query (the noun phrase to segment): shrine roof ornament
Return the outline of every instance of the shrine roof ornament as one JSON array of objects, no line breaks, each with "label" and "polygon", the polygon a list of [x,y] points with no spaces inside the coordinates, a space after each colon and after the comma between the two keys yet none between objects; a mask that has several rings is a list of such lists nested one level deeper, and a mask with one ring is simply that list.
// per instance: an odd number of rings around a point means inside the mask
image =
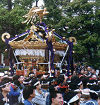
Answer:
[{"label": "shrine roof ornament", "polygon": [[[34,7],[32,8],[31,8],[27,14],[22,17],[24,17],[27,19],[23,22],[21,23],[31,23],[32,25],[29,30],[21,34],[14,37],[15,38],[10,38],[10,34],[8,33],[6,33],[2,34],[2,39],[5,43],[6,38],[7,39],[9,44],[12,48],[17,49],[19,48],[20,49],[26,48],[31,49],[42,49],[40,48],[45,49],[47,46],[46,41],[48,38],[48,42],[52,41],[52,46],[53,44],[54,49],[59,50],[65,50],[68,45],[63,43],[57,42],[55,39],[55,34],[54,36],[55,29],[49,30],[47,26],[42,21],[43,16],[48,14],[49,12],[48,13],[46,8],[42,9],[37,8],[39,7]],[[37,16],[40,18],[40,23],[37,23],[36,25],[33,23]],[[15,40],[21,37],[23,37],[24,36],[26,37],[22,40],[17,41]]]},{"label": "shrine roof ornament", "polygon": [[26,24],[31,23],[32,25],[35,20],[36,22],[36,17],[39,17],[40,21],[41,24],[43,16],[48,14],[49,13],[46,8],[42,9],[39,9],[38,7],[35,7],[31,8],[27,14],[22,17],[25,17],[27,19],[23,22],[21,23],[28,23]]},{"label": "shrine roof ornament", "polygon": [[[2,34],[2,39],[5,43],[6,38],[7,39],[9,44],[14,48],[20,48],[23,46],[21,45],[27,46],[27,48],[34,48],[38,46],[38,47],[41,46],[43,48],[47,47],[46,46],[46,40],[48,39],[49,42],[52,41],[54,47],[59,49],[60,47],[61,46],[63,46],[64,48],[61,47],[61,50],[62,49],[66,49],[67,45],[67,42],[66,44],[58,42],[55,39],[55,37],[59,37],[62,41],[63,39],[64,38],[55,33],[55,29],[49,30],[47,26],[42,21],[43,16],[48,14],[49,13],[46,8],[42,9],[41,9],[38,7],[32,7],[27,14],[22,17],[24,17],[27,19],[23,22],[21,23],[27,23],[27,24],[31,23],[33,25],[29,28],[31,29],[21,34],[14,37],[15,38],[10,38],[10,34],[8,33],[6,33]],[[76,43],[76,39],[74,37],[70,37],[68,43],[73,42],[74,44]],[[35,21],[37,16],[39,17],[40,21],[41,22],[36,24],[35,26],[34,21],[34,19]],[[15,40],[23,36],[25,36],[26,34],[26,36],[23,40],[17,41]],[[32,39],[31,40],[31,41],[28,40]],[[37,45],[37,46],[35,45],[36,43]],[[32,46],[33,44],[33,47]]]}]

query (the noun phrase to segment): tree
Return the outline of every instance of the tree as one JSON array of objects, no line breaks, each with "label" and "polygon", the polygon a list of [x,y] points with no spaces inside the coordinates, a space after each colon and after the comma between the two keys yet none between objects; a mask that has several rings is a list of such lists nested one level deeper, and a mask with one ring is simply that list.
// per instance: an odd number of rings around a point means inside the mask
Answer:
[{"label": "tree", "polygon": [[0,4],[5,8],[9,10],[13,9],[15,7],[17,6],[15,5],[19,6],[24,7],[22,8],[27,9],[32,8],[33,3],[37,0],[0,0]]},{"label": "tree", "polygon": [[[71,36],[72,36],[76,37],[77,41],[77,45],[74,46],[74,49],[76,53],[73,55],[75,56],[74,60],[77,61],[81,61],[88,62],[88,64],[93,65],[96,67],[97,67],[97,63],[99,62],[99,60],[96,59],[100,56],[98,52],[100,52],[100,46],[99,42],[100,36],[99,37],[100,32],[99,28],[98,28],[100,24],[100,9],[96,9],[99,8],[100,8],[100,4],[99,0],[95,2],[88,2],[88,0],[73,0],[73,2],[71,2],[68,0],[61,0],[61,2],[58,0],[59,1],[54,0],[52,1],[44,0],[48,10],[51,14],[49,16],[50,21],[48,22],[52,23],[52,21],[56,21],[54,22],[53,22],[55,26],[56,30],[59,34],[61,34],[67,38]],[[52,11],[58,11],[53,13]],[[55,17],[57,18],[54,18]],[[97,60],[97,62],[96,61]]]},{"label": "tree", "polygon": [[16,5],[20,5],[22,8],[26,9],[28,9],[32,8],[33,3],[37,0],[14,0],[14,4],[13,2],[14,8]]},{"label": "tree", "polygon": [[[25,31],[25,27],[27,27],[21,23],[23,21],[23,17],[21,17],[25,14],[25,10],[23,8],[17,7],[13,9],[10,11],[7,10],[7,9],[0,7],[0,15],[1,13],[0,20],[0,35],[1,35],[6,32],[7,32],[12,36],[10,37],[14,37],[17,33],[17,35],[20,34]],[[3,52],[6,47],[4,44],[4,42],[3,44],[1,39],[0,41],[0,45],[2,52]]]},{"label": "tree", "polygon": [[[69,3],[66,7],[64,6],[63,5],[64,10],[63,8],[64,11],[63,11],[66,15],[69,21],[67,22],[68,30],[67,29],[68,36],[72,36],[76,37],[77,41],[78,44],[74,47],[76,51],[78,59],[81,60],[85,60],[85,62],[89,62],[87,63],[95,66],[96,66],[96,62],[97,63],[95,59],[97,59],[99,55],[98,56],[98,52],[99,46],[98,48],[99,42],[98,40],[100,37],[99,38],[100,30],[98,28],[100,24],[98,23],[100,22],[98,16],[95,15],[99,12],[97,12],[96,7],[97,6],[96,2],[88,2],[88,0],[76,0],[74,1]],[[100,13],[100,10],[98,10],[99,11]]]},{"label": "tree", "polygon": [[[33,0],[28,1],[30,0],[20,0],[22,1],[18,0],[14,0],[14,2],[13,2],[10,0],[0,0],[0,15],[1,13],[0,18],[0,34],[1,36],[4,32],[8,32],[11,36],[12,37],[14,37],[17,33],[17,35],[22,33],[26,31],[24,30],[26,30],[28,26],[24,24],[20,23],[25,20],[22,20],[25,18],[21,17],[26,14],[28,10],[32,7],[32,3],[36,0],[31,1]],[[1,39],[0,42],[1,51],[4,52],[4,50],[6,47],[2,41]]]},{"label": "tree", "polygon": [[47,18],[48,19],[44,20],[46,23],[47,24],[53,28],[56,28],[57,23],[58,24],[62,17],[61,15],[61,11],[58,5],[59,5],[59,0],[58,1],[54,0],[44,0],[45,7],[46,7],[49,12],[50,13],[46,16]]}]

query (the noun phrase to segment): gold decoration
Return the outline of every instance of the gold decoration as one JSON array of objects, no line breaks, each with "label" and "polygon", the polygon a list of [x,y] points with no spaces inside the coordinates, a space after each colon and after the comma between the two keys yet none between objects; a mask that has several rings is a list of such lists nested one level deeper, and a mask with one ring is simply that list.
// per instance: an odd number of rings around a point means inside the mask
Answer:
[{"label": "gold decoration", "polygon": [[27,41],[32,37],[33,33],[32,31],[24,40],[25,41]]},{"label": "gold decoration", "polygon": [[[45,49],[47,46],[46,41],[42,41],[44,42],[37,40],[39,41],[25,41],[22,40],[18,41],[13,41],[8,43],[13,47],[11,48],[18,49],[23,49],[23,45],[25,48],[32,49]],[[56,50],[65,50],[67,46],[67,44],[56,42],[51,43],[53,44],[53,48]]]},{"label": "gold decoration", "polygon": [[76,43],[76,38],[74,37],[69,37],[69,41],[72,42],[73,42],[74,46]]},{"label": "gold decoration", "polygon": [[61,39],[65,40],[67,38],[64,37]]},{"label": "gold decoration", "polygon": [[42,21],[43,16],[49,13],[50,12],[47,12],[46,8],[42,9],[39,9],[38,7],[34,7],[30,9],[28,13],[29,14],[24,15],[23,17],[27,18],[26,21],[22,22],[23,23],[27,23],[27,25],[30,21],[32,25],[34,20],[35,21],[37,16],[39,16],[40,20],[40,24]]},{"label": "gold decoration", "polygon": [[34,21],[32,20],[36,20],[36,15],[38,15],[34,12],[32,11],[39,8],[38,7],[34,7],[30,9],[28,13],[29,14],[24,15],[23,17],[27,18],[26,21],[25,21],[21,23],[26,23],[29,24],[27,23]]},{"label": "gold decoration", "polygon": [[30,29],[31,29],[32,32],[33,30],[36,31],[37,31],[38,28],[34,25],[32,25]]},{"label": "gold decoration", "polygon": [[2,35],[2,39],[5,43],[5,38],[4,38],[5,36],[8,40],[10,38],[10,34],[8,33],[3,33]]},{"label": "gold decoration", "polygon": [[[33,40],[36,40],[40,42],[43,41],[37,37],[33,31],[33,30],[36,31],[37,31],[37,27],[34,25],[32,25],[30,29],[30,34],[28,35],[27,36],[24,40],[24,41],[28,41],[31,37]],[[38,34],[41,36],[43,36],[43,34],[41,33]]]},{"label": "gold decoration", "polygon": [[43,35],[40,31],[38,34],[42,37],[43,37]]},{"label": "gold decoration", "polygon": [[49,34],[45,37],[48,38],[48,41],[51,41],[53,37],[53,33],[55,30],[54,29],[51,31],[47,33]]},{"label": "gold decoration", "polygon": [[43,16],[48,14],[49,12],[48,13],[46,8],[42,9],[38,9],[34,10],[38,15],[40,19],[40,24],[42,21]]},{"label": "gold decoration", "polygon": [[54,34],[52,38],[52,43],[55,43],[56,41]]}]

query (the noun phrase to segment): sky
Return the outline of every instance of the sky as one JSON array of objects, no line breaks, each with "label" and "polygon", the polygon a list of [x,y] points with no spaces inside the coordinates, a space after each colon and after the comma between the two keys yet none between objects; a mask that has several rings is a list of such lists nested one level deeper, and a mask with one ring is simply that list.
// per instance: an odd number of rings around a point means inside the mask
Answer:
[{"label": "sky", "polygon": [[39,0],[38,2],[38,6],[40,6],[44,5],[43,0]]},{"label": "sky", "polygon": [[[42,7],[40,6],[44,5],[43,0],[39,0],[38,3],[38,7]],[[37,4],[35,3],[32,5],[35,6]]]}]

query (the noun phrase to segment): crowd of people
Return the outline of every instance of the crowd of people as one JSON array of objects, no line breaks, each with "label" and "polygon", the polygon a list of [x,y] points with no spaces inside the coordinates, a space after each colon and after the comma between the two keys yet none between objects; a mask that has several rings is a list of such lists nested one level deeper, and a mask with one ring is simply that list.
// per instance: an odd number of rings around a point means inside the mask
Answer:
[{"label": "crowd of people", "polygon": [[50,77],[49,73],[42,74],[36,75],[31,71],[27,77],[20,75],[15,75],[11,77],[9,76],[0,75],[0,105],[100,105],[100,75],[99,70],[96,70],[91,67],[82,67],[82,66],[79,68],[75,67],[73,74],[69,73],[71,74],[69,76],[65,75],[64,71],[58,75],[57,72],[54,77]]}]

